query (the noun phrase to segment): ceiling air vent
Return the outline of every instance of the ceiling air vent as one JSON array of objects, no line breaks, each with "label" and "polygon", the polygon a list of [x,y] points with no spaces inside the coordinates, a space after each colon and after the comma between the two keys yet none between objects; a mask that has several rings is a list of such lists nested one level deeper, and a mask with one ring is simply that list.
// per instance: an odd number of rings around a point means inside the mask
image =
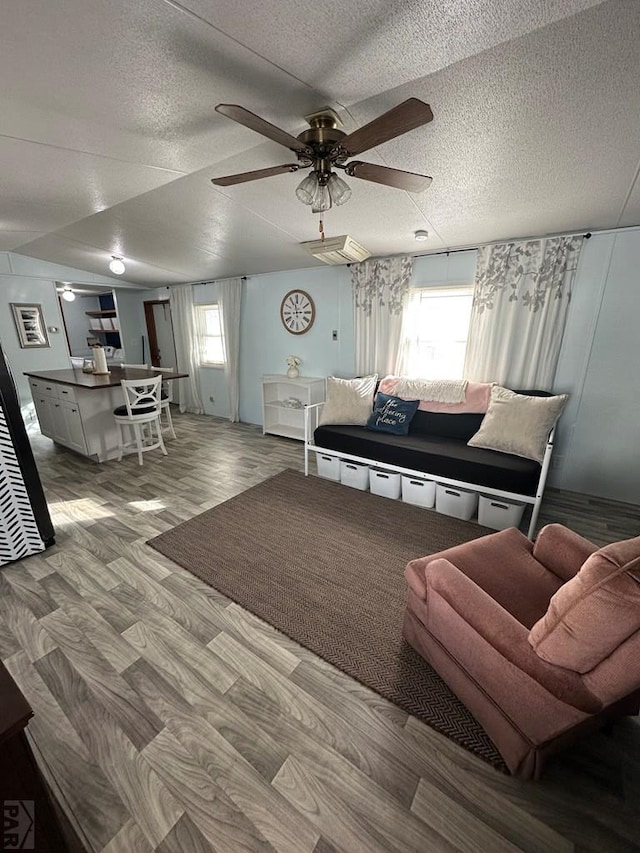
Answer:
[{"label": "ceiling air vent", "polygon": [[344,234],[343,236],[323,240],[304,242],[300,244],[319,260],[327,264],[336,265],[363,261],[370,257],[371,253],[349,236]]}]

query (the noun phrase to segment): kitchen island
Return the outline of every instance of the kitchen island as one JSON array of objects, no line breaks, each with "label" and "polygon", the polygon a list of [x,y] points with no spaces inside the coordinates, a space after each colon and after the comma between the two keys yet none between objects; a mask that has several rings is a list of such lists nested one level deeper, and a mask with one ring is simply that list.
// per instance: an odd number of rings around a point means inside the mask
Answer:
[{"label": "kitchen island", "polygon": [[[108,374],[97,375],[70,368],[62,370],[24,372],[28,378],[41,433],[56,442],[98,462],[119,458],[119,434],[113,415],[113,410],[124,403],[124,396],[120,384],[123,379],[146,379],[159,375],[159,371],[152,369],[125,368],[113,366]],[[173,381],[189,376],[183,372],[163,376]]]}]

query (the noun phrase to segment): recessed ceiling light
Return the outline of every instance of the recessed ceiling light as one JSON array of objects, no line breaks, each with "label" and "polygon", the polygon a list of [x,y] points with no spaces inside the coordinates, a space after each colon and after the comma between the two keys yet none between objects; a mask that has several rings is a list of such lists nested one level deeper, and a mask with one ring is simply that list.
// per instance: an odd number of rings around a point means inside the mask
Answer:
[{"label": "recessed ceiling light", "polygon": [[426,241],[429,237],[429,232],[425,230],[416,230],[414,233],[415,240],[420,241]]},{"label": "recessed ceiling light", "polygon": [[74,291],[69,286],[65,286],[62,291],[62,298],[66,301],[71,302],[76,299],[76,295]]},{"label": "recessed ceiling light", "polygon": [[112,256],[112,260],[109,264],[109,268],[111,272],[117,275],[121,275],[125,272],[126,268],[121,257],[117,256]]}]

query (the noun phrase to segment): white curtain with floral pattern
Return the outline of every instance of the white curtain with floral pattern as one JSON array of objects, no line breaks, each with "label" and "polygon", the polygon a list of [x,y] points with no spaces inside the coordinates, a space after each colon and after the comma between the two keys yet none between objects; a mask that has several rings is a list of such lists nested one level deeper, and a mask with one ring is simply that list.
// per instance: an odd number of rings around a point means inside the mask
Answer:
[{"label": "white curtain with floral pattern", "polygon": [[573,236],[492,245],[480,248],[478,254],[474,295],[465,362],[464,378],[473,381],[496,381],[511,388],[551,390],[553,383],[583,237]]},{"label": "white curtain with floral pattern", "polygon": [[413,257],[393,257],[366,261],[351,266],[351,273],[354,309],[355,344],[355,368],[357,376],[376,373],[382,376],[395,372],[400,345],[403,309],[405,304],[413,268]]}]

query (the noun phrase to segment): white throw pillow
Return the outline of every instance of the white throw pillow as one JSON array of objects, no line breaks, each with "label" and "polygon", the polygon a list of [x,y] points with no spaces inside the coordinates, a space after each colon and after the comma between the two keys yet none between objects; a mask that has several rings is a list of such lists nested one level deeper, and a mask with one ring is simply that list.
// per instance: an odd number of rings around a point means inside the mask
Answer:
[{"label": "white throw pillow", "polygon": [[356,425],[365,425],[372,411],[374,394],[376,387],[378,375],[374,375],[347,380],[331,376],[326,379],[326,402],[322,408],[319,420],[319,425],[333,424]]},{"label": "white throw pillow", "polygon": [[519,394],[501,386],[494,386],[491,391],[489,407],[478,431],[468,442],[468,446],[479,447],[499,451],[527,458],[542,463],[549,433],[560,415],[568,399],[566,394],[548,397],[541,397]]}]

